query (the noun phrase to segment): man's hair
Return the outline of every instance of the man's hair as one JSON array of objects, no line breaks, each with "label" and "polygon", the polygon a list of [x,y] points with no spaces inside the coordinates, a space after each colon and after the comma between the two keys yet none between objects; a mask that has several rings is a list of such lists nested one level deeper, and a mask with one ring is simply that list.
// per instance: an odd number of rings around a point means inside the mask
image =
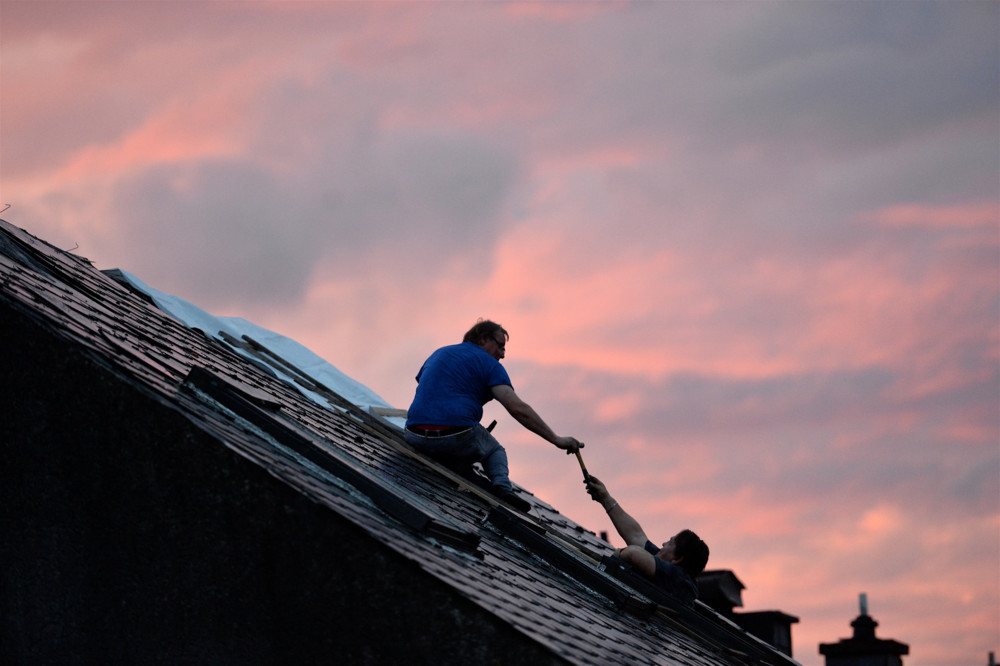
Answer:
[{"label": "man's hair", "polygon": [[503,327],[496,323],[489,320],[479,319],[475,325],[468,331],[464,335],[463,342],[471,342],[478,345],[485,338],[491,338],[495,339],[498,332],[502,334],[505,340],[509,339],[509,334]]},{"label": "man's hair", "polygon": [[686,529],[675,535],[675,556],[683,559],[678,565],[694,579],[705,569],[709,556],[709,548],[701,538],[691,530]]}]

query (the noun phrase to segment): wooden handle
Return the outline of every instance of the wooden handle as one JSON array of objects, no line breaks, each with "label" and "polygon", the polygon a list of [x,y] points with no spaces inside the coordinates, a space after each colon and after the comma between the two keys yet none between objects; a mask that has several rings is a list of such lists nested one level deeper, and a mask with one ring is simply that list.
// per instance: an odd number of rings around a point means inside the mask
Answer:
[{"label": "wooden handle", "polygon": [[576,456],[579,462],[585,481],[589,479],[589,475],[586,468],[581,454],[579,450],[576,451]]}]

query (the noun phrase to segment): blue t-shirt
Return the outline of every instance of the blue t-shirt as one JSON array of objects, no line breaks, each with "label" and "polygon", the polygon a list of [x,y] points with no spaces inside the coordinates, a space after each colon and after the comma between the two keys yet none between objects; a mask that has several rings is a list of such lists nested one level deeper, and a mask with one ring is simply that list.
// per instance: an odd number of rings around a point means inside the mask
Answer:
[{"label": "blue t-shirt", "polygon": [[510,378],[501,364],[480,346],[469,342],[439,348],[427,359],[416,376],[418,384],[414,399],[408,410],[407,425],[470,426],[480,423],[483,413],[483,405],[492,399],[491,387],[499,385],[511,385]]},{"label": "blue t-shirt", "polygon": [[645,550],[654,555],[655,565],[654,582],[669,593],[677,597],[685,604],[691,605],[698,595],[697,585],[690,575],[680,567],[655,556],[661,549],[648,540],[645,545]]}]

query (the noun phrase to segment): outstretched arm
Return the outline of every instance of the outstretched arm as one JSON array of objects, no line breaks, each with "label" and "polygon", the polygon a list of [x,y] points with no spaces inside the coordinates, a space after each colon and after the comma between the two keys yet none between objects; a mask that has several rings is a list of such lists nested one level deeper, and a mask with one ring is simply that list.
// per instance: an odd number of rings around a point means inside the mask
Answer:
[{"label": "outstretched arm", "polygon": [[532,407],[521,399],[509,385],[498,385],[491,388],[493,395],[502,406],[523,426],[568,453],[574,453],[584,445],[574,438],[558,436],[542,419]]},{"label": "outstretched arm", "polygon": [[[636,546],[643,549],[648,539],[639,523],[625,511],[611,495],[603,483],[591,474],[584,482],[587,486],[587,491],[595,501],[599,502],[603,506],[617,531],[629,546]],[[626,548],[623,553],[630,550]]]}]

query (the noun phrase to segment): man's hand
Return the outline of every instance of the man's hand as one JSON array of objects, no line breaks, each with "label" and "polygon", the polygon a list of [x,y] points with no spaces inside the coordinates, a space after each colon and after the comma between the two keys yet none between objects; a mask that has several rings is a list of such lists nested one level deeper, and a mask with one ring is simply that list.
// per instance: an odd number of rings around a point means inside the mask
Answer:
[{"label": "man's hand", "polygon": [[598,478],[592,475],[589,475],[588,479],[584,481],[587,487],[587,491],[594,501],[601,503],[610,498],[610,494],[606,487]]},{"label": "man's hand", "polygon": [[553,443],[555,446],[566,451],[567,455],[576,453],[579,449],[584,447],[584,444],[572,437],[567,436],[565,437],[556,437]]}]

